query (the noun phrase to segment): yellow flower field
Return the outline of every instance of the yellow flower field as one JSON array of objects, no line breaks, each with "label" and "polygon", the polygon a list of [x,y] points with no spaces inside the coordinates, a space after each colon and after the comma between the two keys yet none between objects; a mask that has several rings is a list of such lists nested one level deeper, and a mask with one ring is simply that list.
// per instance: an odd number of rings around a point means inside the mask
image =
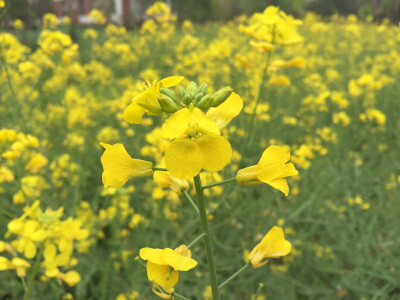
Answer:
[{"label": "yellow flower field", "polygon": [[0,30],[0,299],[387,299],[400,298],[400,221],[400,100],[400,27],[385,21],[360,20],[356,16],[323,18],[309,13],[300,21],[273,6],[251,16],[241,16],[227,23],[194,24],[187,20],[180,24],[165,4],[158,2],[146,11],[149,17],[137,31],[110,24],[100,11],[93,10],[90,15],[93,25],[72,30],[71,18],[60,20],[53,14],[44,15],[41,30],[26,30],[21,20],[14,20],[15,31]]}]

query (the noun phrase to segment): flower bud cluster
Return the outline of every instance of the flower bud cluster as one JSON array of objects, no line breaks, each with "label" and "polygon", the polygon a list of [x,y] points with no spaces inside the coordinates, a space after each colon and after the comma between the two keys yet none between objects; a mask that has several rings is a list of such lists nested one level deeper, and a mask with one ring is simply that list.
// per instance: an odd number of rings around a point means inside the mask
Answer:
[{"label": "flower bud cluster", "polygon": [[160,88],[160,94],[158,97],[158,101],[163,111],[169,114],[177,111],[184,106],[189,107],[192,105],[204,111],[212,107],[216,107],[220,105],[225,102],[232,93],[233,89],[228,86],[223,88],[212,94],[207,93],[208,85],[205,83],[203,83],[198,87],[196,83],[192,81],[187,85],[186,90],[183,86],[179,86],[177,95],[171,90],[167,88],[163,87]]}]

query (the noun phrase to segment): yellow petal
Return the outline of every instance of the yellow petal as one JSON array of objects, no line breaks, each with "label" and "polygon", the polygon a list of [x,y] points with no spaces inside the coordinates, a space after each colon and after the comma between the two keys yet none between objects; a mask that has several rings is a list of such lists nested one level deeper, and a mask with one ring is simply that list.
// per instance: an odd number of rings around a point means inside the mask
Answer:
[{"label": "yellow petal", "polygon": [[165,289],[169,289],[174,287],[177,284],[179,277],[178,271],[170,270],[170,266],[168,265],[161,265],[155,264],[151,262],[147,262],[147,275],[149,280],[154,282],[156,283]]},{"label": "yellow petal", "polygon": [[232,154],[232,150],[230,145],[228,141],[223,137],[219,135],[215,134],[205,134],[197,139],[197,143],[200,150],[202,154],[203,160],[202,167],[206,170],[212,172],[218,171],[224,168],[228,164],[231,159]]},{"label": "yellow petal", "polygon": [[281,147],[274,145],[270,145],[264,152],[258,164],[261,165],[267,165],[273,163],[278,163],[278,162],[282,163],[286,163],[290,158],[290,154],[288,151]]},{"label": "yellow petal", "polygon": [[182,138],[180,139],[175,139],[169,146],[166,151],[165,156],[165,161],[166,167],[171,174],[175,177],[182,179],[189,179],[197,175],[200,171],[202,167],[203,163],[203,156],[196,142],[190,139],[186,138]]},{"label": "yellow petal", "polygon": [[124,120],[131,124],[140,124],[143,116],[146,111],[146,109],[140,106],[135,102],[133,102],[124,110],[123,115]]},{"label": "yellow petal", "polygon": [[74,271],[68,271],[61,279],[67,283],[67,285],[71,286],[71,287],[76,285],[76,284],[80,282],[81,278],[78,272]]},{"label": "yellow petal", "polygon": [[177,271],[185,271],[189,270],[193,268],[197,265],[197,262],[191,258],[186,256],[179,255],[176,251],[175,251],[171,249],[167,248],[163,250],[163,258],[166,263]]},{"label": "yellow petal", "polygon": [[283,231],[281,227],[274,226],[267,234],[259,244],[259,250],[263,252],[265,257],[274,258],[286,255],[291,251],[291,245],[289,241],[285,240]]},{"label": "yellow petal", "polygon": [[163,249],[156,249],[145,247],[147,248],[144,248],[140,249],[139,256],[144,260],[148,260],[153,263],[161,265],[165,264],[163,258]]},{"label": "yellow petal", "polygon": [[286,179],[282,178],[278,178],[267,182],[266,183],[277,189],[285,194],[285,196],[288,196],[289,192],[289,188]]},{"label": "yellow petal", "polygon": [[172,87],[177,85],[184,80],[185,77],[181,76],[172,76],[165,78],[160,81],[160,82],[163,87],[168,87],[166,88]]},{"label": "yellow petal", "polygon": [[189,128],[188,124],[192,121],[192,113],[186,107],[173,114],[166,120],[162,126],[161,130],[161,134],[163,138],[178,138],[187,136],[187,132]]},{"label": "yellow petal", "polygon": [[104,170],[102,178],[104,186],[120,187],[131,177],[148,176],[152,175],[152,163],[144,160],[132,159],[127,152],[122,144],[116,144],[112,145],[101,143],[102,146],[106,149],[101,158],[101,160]]},{"label": "yellow petal", "polygon": [[52,260],[55,258],[57,250],[55,245],[51,243],[47,243],[44,250],[44,256],[45,260],[51,261]]},{"label": "yellow petal", "polygon": [[239,114],[243,107],[243,101],[239,95],[233,92],[224,103],[215,108],[210,108],[206,114],[207,118],[213,120],[218,126],[221,129],[225,128],[230,121]]},{"label": "yellow petal", "polygon": [[35,245],[32,241],[28,241],[25,246],[24,251],[24,256],[29,259],[35,257],[37,250]]},{"label": "yellow petal", "polygon": [[294,165],[291,163],[287,163],[285,166],[285,170],[283,176],[284,177],[288,177],[298,175],[298,171],[296,170]]},{"label": "yellow petal", "polygon": [[267,165],[257,165],[257,178],[261,181],[265,183],[268,183],[273,180],[276,179],[284,177],[283,174],[284,174],[286,169],[285,164],[277,162],[278,163],[270,163]]}]

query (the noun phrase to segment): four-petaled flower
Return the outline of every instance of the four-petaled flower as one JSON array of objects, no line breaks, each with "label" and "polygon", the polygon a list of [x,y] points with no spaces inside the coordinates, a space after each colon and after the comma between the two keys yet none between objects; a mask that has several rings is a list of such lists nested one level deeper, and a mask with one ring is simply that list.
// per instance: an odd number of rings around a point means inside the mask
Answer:
[{"label": "four-petaled flower", "polygon": [[191,107],[190,109],[184,108],[170,116],[165,122],[161,129],[162,137],[173,140],[166,150],[165,157],[166,169],[174,176],[181,179],[188,179],[195,176],[203,169],[212,172],[218,171],[225,167],[230,160],[232,155],[232,150],[230,144],[225,138],[221,136],[220,131],[216,123],[206,117],[206,116],[200,109]]}]

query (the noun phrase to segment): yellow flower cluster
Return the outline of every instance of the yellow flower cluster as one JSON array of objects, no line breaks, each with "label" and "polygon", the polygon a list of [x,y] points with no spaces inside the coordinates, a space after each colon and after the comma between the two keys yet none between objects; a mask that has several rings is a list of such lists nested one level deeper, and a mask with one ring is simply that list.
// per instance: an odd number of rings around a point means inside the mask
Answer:
[{"label": "yellow flower cluster", "polygon": [[17,256],[22,253],[26,259],[36,259],[41,261],[41,266],[46,277],[51,278],[55,277],[61,279],[71,286],[76,285],[80,280],[80,275],[75,271],[70,270],[77,262],[73,255],[75,243],[87,239],[89,235],[89,231],[83,228],[81,222],[70,217],[64,220],[60,220],[64,213],[62,208],[55,211],[48,209],[42,211],[39,206],[41,202],[35,201],[30,207],[26,207],[22,216],[9,222],[8,227],[7,238],[14,237],[10,242],[0,241],[0,252],[8,252],[13,258],[10,260],[3,256],[0,257],[0,270],[16,269],[17,273],[19,277],[25,277],[26,269],[32,265],[27,261]]}]

